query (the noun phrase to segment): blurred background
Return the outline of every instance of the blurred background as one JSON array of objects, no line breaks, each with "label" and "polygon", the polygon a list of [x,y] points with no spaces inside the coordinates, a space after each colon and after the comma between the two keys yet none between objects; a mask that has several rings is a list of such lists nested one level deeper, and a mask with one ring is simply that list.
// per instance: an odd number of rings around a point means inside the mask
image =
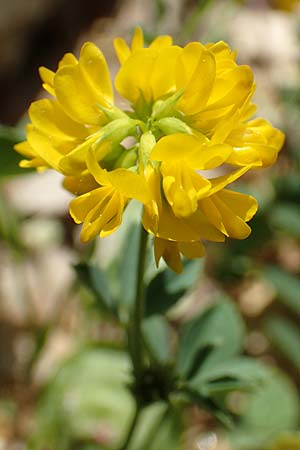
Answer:
[{"label": "blurred background", "polygon": [[[183,45],[193,39],[205,43],[222,39],[238,50],[238,63],[252,66],[257,84],[256,100],[259,114],[286,133],[286,142],[276,166],[247,176],[237,189],[254,195],[259,201],[259,212],[251,223],[252,235],[245,241],[228,241],[225,245],[209,244],[196,287],[169,318],[175,325],[201,310],[219,295],[225,295],[237,305],[246,323],[244,352],[277,369],[269,387],[244,414],[243,397],[238,395],[231,399],[233,413],[241,416],[240,427],[234,432],[224,432],[209,414],[197,409],[188,410],[185,419],[186,431],[182,448],[186,450],[264,450],[264,434],[271,427],[273,443],[268,444],[268,450],[300,450],[299,390],[300,360],[300,53],[300,3],[292,0],[152,0],[20,0],[0,0],[0,361],[0,450],[34,449],[39,450],[86,450],[114,448],[118,434],[127,426],[126,411],[132,410],[132,402],[126,390],[120,387],[127,361],[115,356],[114,349],[122,346],[123,333],[116,325],[102,317],[92,296],[77,280],[73,265],[93,253],[95,260],[108,261],[115,245],[113,238],[83,246],[78,242],[79,230],[68,215],[69,194],[62,189],[59,175],[50,171],[40,175],[18,168],[19,155],[12,151],[13,145],[23,139],[29,103],[43,95],[37,67],[44,65],[54,71],[64,52],[77,52],[84,41],[91,40],[103,50],[113,77],[119,67],[111,44],[114,37],[121,36],[129,40],[136,24],[142,26],[148,42],[159,34],[171,34],[179,45]],[[171,430],[154,450],[178,449],[176,434]],[[263,407],[265,403],[272,405],[272,417],[266,414]]]}]

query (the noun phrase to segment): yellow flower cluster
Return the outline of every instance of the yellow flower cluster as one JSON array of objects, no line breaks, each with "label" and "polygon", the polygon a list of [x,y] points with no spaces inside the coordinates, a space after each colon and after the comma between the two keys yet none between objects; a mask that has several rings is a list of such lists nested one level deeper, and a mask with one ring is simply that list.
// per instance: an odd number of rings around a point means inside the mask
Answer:
[{"label": "yellow flower cluster", "polygon": [[249,120],[256,110],[251,101],[255,88],[251,68],[236,64],[236,54],[223,42],[204,45],[195,41],[183,47],[174,45],[170,36],[159,36],[146,48],[141,28],[136,28],[130,47],[120,37],[115,40],[115,49],[121,66],[115,80],[115,88],[128,102],[128,111],[123,111],[114,104],[113,89],[106,61],[101,51],[92,43],[84,43],[78,60],[70,52],[62,58],[55,73],[41,66],[40,73],[44,88],[52,97],[33,102],[29,109],[30,123],[27,128],[27,141],[17,145],[16,150],[27,158],[21,162],[21,167],[51,168],[64,174],[64,186],[76,196],[70,204],[70,213],[76,223],[82,223],[81,240],[88,241],[98,235],[105,237],[115,231],[121,223],[124,209],[132,198],[144,204],[142,224],[153,237],[156,262],[162,257],[171,268],[180,273],[182,267],[180,253],[189,258],[201,257],[204,253],[203,240],[222,242],[226,237],[245,239],[251,231],[247,223],[257,211],[257,201],[251,196],[228,190],[227,186],[251,169],[265,167],[274,163],[285,139],[283,134],[261,118]]}]

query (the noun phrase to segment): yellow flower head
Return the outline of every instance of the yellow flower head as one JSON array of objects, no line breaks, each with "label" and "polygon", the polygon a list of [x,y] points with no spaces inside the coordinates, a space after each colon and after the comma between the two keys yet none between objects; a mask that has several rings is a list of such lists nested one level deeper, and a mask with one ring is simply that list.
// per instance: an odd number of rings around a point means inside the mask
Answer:
[{"label": "yellow flower head", "polygon": [[205,255],[202,239],[221,242],[227,237],[245,239],[251,231],[247,223],[257,211],[257,202],[253,197],[228,190],[229,185],[251,169],[269,166],[275,162],[284,140],[283,133],[261,118],[251,119],[256,109],[251,101],[255,88],[251,68],[236,64],[236,54],[223,42],[203,45],[197,41],[182,47],[174,45],[170,36],[159,36],[146,48],[141,28],[136,28],[130,47],[120,38],[115,39],[115,49],[121,65],[115,80],[115,88],[128,102],[128,111],[122,111],[114,104],[113,90],[107,65],[102,52],[92,43],[83,44],[78,61],[70,52],[64,56],[55,72],[42,67],[40,73],[44,87],[51,97],[33,102],[29,109],[30,123],[27,128],[27,141],[17,145],[15,149],[26,158],[20,163],[24,167],[34,167],[38,170],[54,169],[64,174],[64,187],[76,195],[70,206],[70,212],[75,222],[83,224],[81,238],[85,242],[99,235],[103,237],[115,231],[121,223],[123,211],[130,200],[135,199],[144,205],[142,222],[145,229],[154,236],[154,251],[157,264],[162,257],[174,271],[181,272],[181,254],[188,258],[197,258]]}]

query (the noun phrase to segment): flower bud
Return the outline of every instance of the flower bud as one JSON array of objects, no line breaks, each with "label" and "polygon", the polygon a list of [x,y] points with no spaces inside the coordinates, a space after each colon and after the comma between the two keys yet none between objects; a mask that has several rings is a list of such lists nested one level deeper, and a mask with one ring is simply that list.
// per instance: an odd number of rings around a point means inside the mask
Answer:
[{"label": "flower bud", "polygon": [[101,135],[94,145],[96,146],[105,140],[112,142],[112,144],[118,144],[124,139],[128,136],[135,136],[136,132],[137,121],[126,116],[126,118],[122,118],[114,120],[103,127],[101,131]]},{"label": "flower bud", "polygon": [[124,149],[124,150],[114,164],[114,169],[119,168],[129,168],[136,165],[137,157],[137,148],[135,145],[133,148],[129,149],[130,150]]},{"label": "flower bud", "polygon": [[174,117],[168,117],[160,119],[154,124],[166,135],[177,133],[192,134],[192,130],[191,129],[186,123],[179,119]]}]

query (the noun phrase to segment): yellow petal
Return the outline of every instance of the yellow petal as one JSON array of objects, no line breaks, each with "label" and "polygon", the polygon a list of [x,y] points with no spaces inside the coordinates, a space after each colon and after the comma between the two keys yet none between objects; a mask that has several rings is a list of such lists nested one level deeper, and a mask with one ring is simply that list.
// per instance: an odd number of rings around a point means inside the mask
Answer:
[{"label": "yellow petal", "polygon": [[128,198],[134,198],[142,203],[146,203],[150,201],[150,194],[149,189],[145,180],[142,176],[126,169],[120,168],[109,172],[106,170],[101,168],[95,158],[93,152],[89,151],[87,157],[87,165],[91,173],[99,184],[112,186],[123,195]]},{"label": "yellow petal", "polygon": [[180,160],[185,161],[193,167],[197,168],[194,162],[193,156],[196,155],[198,150],[202,148],[202,144],[209,141],[203,135],[201,138],[181,133],[175,133],[162,138],[157,142],[152,151],[150,157],[151,160],[170,162],[173,161],[178,161]]},{"label": "yellow petal", "polygon": [[136,103],[142,95],[146,101],[150,101],[152,98],[152,94],[151,87],[149,83],[149,76],[152,72],[154,63],[158,53],[152,49],[145,48],[143,49],[137,50],[133,53],[131,55],[120,69],[115,79],[115,87],[121,95],[132,103]]},{"label": "yellow petal", "polygon": [[97,106],[97,103],[103,104],[103,98],[100,91],[96,96],[95,91],[87,79],[79,64],[73,66],[69,65],[63,67],[58,70],[54,78],[54,87],[57,98],[65,112],[67,114],[74,120],[82,124],[95,125],[102,125],[106,120],[105,116]]},{"label": "yellow petal", "polygon": [[244,239],[248,237],[251,232],[251,229],[245,222],[241,217],[239,217],[231,207],[232,206],[225,201],[228,199],[224,198],[222,199],[218,193],[211,198],[214,203],[216,207],[219,211],[222,218],[222,221],[226,229],[229,236],[236,239]]},{"label": "yellow petal", "polygon": [[198,199],[204,196],[206,196],[210,189],[211,183],[206,179],[187,166],[182,161],[177,163],[162,163],[161,168],[161,172],[163,176],[163,186],[165,195],[174,212],[175,215],[179,217],[187,217],[194,213],[197,209]]},{"label": "yellow petal", "polygon": [[209,192],[211,196],[213,194],[214,194],[235,181],[239,178],[245,173],[253,167],[250,165],[248,165],[222,176],[211,179],[210,180],[212,186]]},{"label": "yellow petal", "polygon": [[[184,93],[178,103],[179,108],[186,114],[194,114],[201,110],[206,104],[209,98],[215,81],[216,67],[214,56],[209,52],[204,49],[198,57],[198,63],[187,85]],[[181,69],[181,63],[180,58],[178,58],[177,67],[177,71]]]},{"label": "yellow petal", "polygon": [[186,258],[191,259],[199,258],[204,256],[205,254],[205,248],[201,241],[195,242],[179,242],[179,249],[180,251]]},{"label": "yellow petal", "polygon": [[142,27],[136,27],[134,31],[133,38],[131,44],[131,51],[133,52],[144,47],[144,39],[143,32],[141,28]]},{"label": "yellow petal", "polygon": [[224,224],[222,215],[211,197],[210,197],[202,199],[199,203],[199,206],[211,224],[215,226],[218,230],[226,236],[227,236],[228,238],[229,234]]},{"label": "yellow petal", "polygon": [[[117,230],[117,229],[121,224],[123,211],[126,204],[123,197],[120,195],[118,199],[116,200],[118,204],[118,207],[110,219],[102,228],[100,235],[101,238],[105,237],[111,234]],[[107,206],[109,207],[113,207],[113,201],[110,202],[112,203]]]},{"label": "yellow petal", "polygon": [[263,119],[256,119],[244,124],[238,125],[230,134],[227,139],[227,141],[233,148],[233,152],[228,160],[228,163],[238,165],[251,164],[259,166],[266,167],[272,164],[276,161],[278,154],[282,147],[284,140],[284,134],[279,130],[271,126],[268,122]]},{"label": "yellow petal", "polygon": [[36,127],[40,131],[46,134],[49,139],[56,145],[61,145],[63,151],[65,147],[69,148],[80,142],[80,141],[86,137],[87,131],[85,127],[75,122],[66,114],[64,112],[56,100],[44,99],[32,103],[29,109],[29,116],[34,127]]},{"label": "yellow petal", "polygon": [[81,239],[85,242],[92,239],[97,235],[107,235],[112,233],[120,225],[125,204],[123,196],[110,187],[103,187],[94,190],[75,199],[70,204],[70,213],[76,223],[84,223],[81,234]]},{"label": "yellow petal", "polygon": [[40,158],[47,163],[48,166],[58,171],[60,171],[59,165],[59,161],[61,157],[61,153],[55,148],[53,146],[51,142],[48,137],[34,128],[30,128],[27,132],[27,136],[28,142],[33,149],[35,154]]},{"label": "yellow petal", "polygon": [[208,145],[206,144],[208,140],[205,137],[201,138],[191,135],[176,133],[171,135],[163,137],[158,141],[150,155],[151,160],[164,161],[164,162],[183,161],[187,163],[192,168],[202,170],[212,169],[224,163],[228,158],[232,151],[231,146],[226,144]]},{"label": "yellow petal", "polygon": [[36,155],[33,149],[28,142],[29,141],[24,141],[14,145],[14,150],[15,150],[20,154],[25,157],[30,158],[35,157]]},{"label": "yellow petal", "polygon": [[[62,155],[61,159],[59,161],[59,165],[60,171],[67,175],[80,175],[86,168],[86,161],[88,150],[92,148],[93,144],[98,140],[99,136],[95,135],[89,138],[76,147],[66,155]],[[110,143],[107,144],[104,150],[109,153],[110,147]]]},{"label": "yellow petal", "polygon": [[109,187],[100,187],[89,192],[85,194],[81,195],[70,202],[70,213],[74,221],[78,224],[84,222],[86,216],[98,206],[101,202],[105,204],[105,199],[110,197],[112,193],[112,189]]},{"label": "yellow petal", "polygon": [[80,195],[84,194],[88,192],[97,188],[98,186],[94,178],[91,174],[83,174],[80,176],[66,176],[64,179],[63,183],[63,187],[70,192],[77,196]]},{"label": "yellow petal", "polygon": [[183,49],[177,46],[167,46],[162,48],[161,48],[155,60],[151,74],[148,74],[148,81],[151,87],[152,93],[152,99],[155,100],[169,93],[175,89],[175,66],[177,58]]},{"label": "yellow petal", "polygon": [[159,36],[153,40],[149,46],[149,48],[155,49],[156,50],[160,50],[163,48],[168,47],[172,45],[173,41],[172,37],[167,35],[162,35],[164,36]]},{"label": "yellow petal", "polygon": [[218,198],[222,200],[225,204],[229,205],[230,209],[238,216],[246,222],[250,220],[254,215],[257,211],[258,207],[258,204],[255,198],[249,195],[243,194],[225,189],[224,189],[218,193]]},{"label": "yellow petal", "polygon": [[168,266],[177,273],[182,273],[182,264],[180,256],[177,242],[170,241],[156,237],[155,236],[154,245],[154,249],[155,259],[157,267],[162,256]]},{"label": "yellow petal", "polygon": [[108,102],[113,103],[113,91],[108,67],[106,61],[102,52],[98,49],[96,45],[90,42],[86,42],[82,47],[80,53],[79,64],[85,75],[88,81],[94,92],[96,98],[100,93]]},{"label": "yellow petal", "polygon": [[176,85],[177,89],[181,89],[186,87],[191,79],[196,70],[198,64],[201,56],[205,48],[201,43],[197,42],[192,42],[185,46],[180,56],[177,60],[175,78],[176,76]]},{"label": "yellow petal", "polygon": [[78,62],[77,58],[71,53],[69,52],[65,54],[59,62],[58,67],[59,68],[60,68],[67,65],[76,65]]},{"label": "yellow petal", "polygon": [[120,38],[115,38],[114,41],[114,46],[117,57],[121,65],[123,65],[129,57],[131,53],[130,49],[129,48],[124,39]]},{"label": "yellow petal", "polygon": [[144,209],[143,220],[143,224],[146,230],[164,239],[185,242],[198,241],[201,239],[205,239],[220,242],[224,241],[224,237],[222,233],[213,226],[199,209],[191,216],[187,218],[179,218],[175,216],[170,206],[168,205],[164,205],[159,214],[159,220],[153,223],[153,217],[147,208]]},{"label": "yellow petal", "polygon": [[49,69],[45,67],[41,66],[40,68],[39,66],[39,73],[40,77],[43,82],[43,88],[51,95],[55,96],[55,92],[53,87],[54,77],[55,73]]},{"label": "yellow petal", "polygon": [[253,74],[249,66],[238,66],[223,78],[217,79],[205,110],[210,110],[234,104],[237,107],[242,105],[242,104],[248,97],[253,85]]},{"label": "yellow petal", "polygon": [[111,184],[126,197],[135,199],[139,201],[144,204],[150,201],[150,196],[148,187],[145,180],[141,175],[134,173],[129,170],[125,169],[117,169],[108,173]]},{"label": "yellow petal", "polygon": [[172,91],[175,87],[174,73],[176,58],[181,51],[180,47],[172,46],[163,48],[159,51],[152,48],[144,48],[137,50],[131,54],[116,76],[115,83],[116,88],[121,95],[133,103],[135,103],[141,98],[149,102],[154,100]]}]

